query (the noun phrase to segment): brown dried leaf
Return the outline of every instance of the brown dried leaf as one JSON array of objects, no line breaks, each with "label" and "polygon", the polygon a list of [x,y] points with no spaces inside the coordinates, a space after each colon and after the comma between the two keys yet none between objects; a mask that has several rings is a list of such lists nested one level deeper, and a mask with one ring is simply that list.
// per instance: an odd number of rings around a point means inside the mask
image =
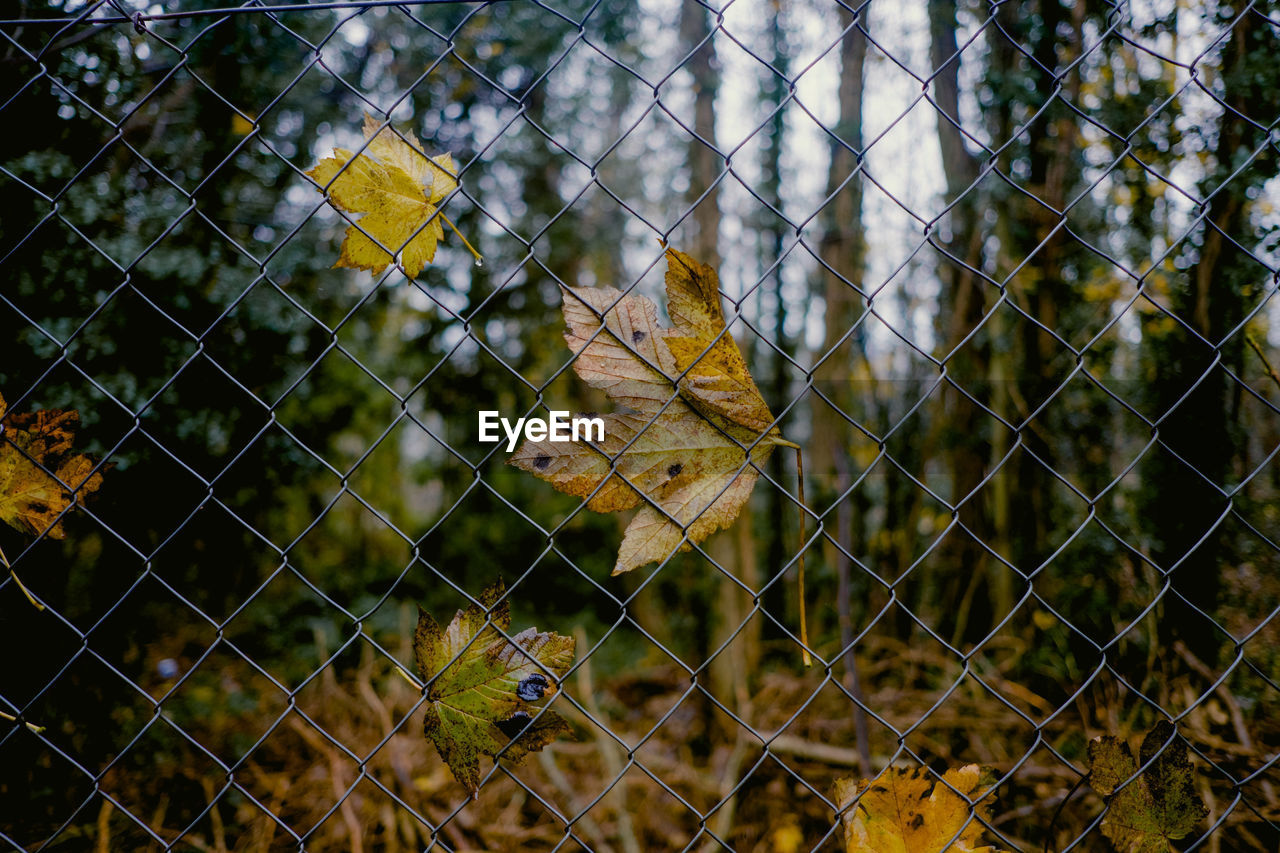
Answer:
[{"label": "brown dried leaf", "polygon": [[67,509],[100,486],[103,475],[94,472],[95,463],[87,456],[73,453],[74,432],[80,416],[73,410],[42,410],[29,414],[9,414],[4,399],[0,397],[0,487],[0,519],[19,530],[37,536],[43,534],[58,540],[66,536],[59,518]]},{"label": "brown dried leaf", "polygon": [[[675,336],[658,325],[656,305],[644,296],[624,295],[612,288],[570,288],[564,295],[567,343],[578,355],[573,365],[580,378],[635,412],[605,416],[604,442],[526,441],[508,461],[571,495],[590,498],[587,508],[604,513],[641,507],[626,530],[613,571],[615,575],[666,558],[732,523],[749,497],[759,472],[747,460],[760,466],[777,445],[790,445],[775,427],[756,443],[773,419],[728,333],[712,346],[711,340],[724,326],[714,272],[683,254],[669,249],[668,289],[673,320],[688,336]],[[699,341],[706,341],[688,363],[694,368],[677,387],[678,359]],[[707,358],[696,357],[711,346]],[[715,355],[727,346],[733,352]]]}]

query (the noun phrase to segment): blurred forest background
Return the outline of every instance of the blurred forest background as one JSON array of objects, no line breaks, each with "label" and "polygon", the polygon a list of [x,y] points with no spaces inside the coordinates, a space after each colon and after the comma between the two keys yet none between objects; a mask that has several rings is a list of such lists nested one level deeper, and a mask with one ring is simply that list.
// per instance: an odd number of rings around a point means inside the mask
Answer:
[{"label": "blurred forest background", "polygon": [[[1280,844],[1280,460],[1280,180],[1280,3],[1162,2],[731,2],[722,12],[674,0],[559,0],[208,14],[95,25],[93,19],[225,5],[17,1],[0,18],[0,390],[15,412],[64,406],[81,412],[81,446],[113,466],[61,543],[0,529],[0,546],[46,610],[34,610],[12,580],[0,581],[0,710],[25,722],[0,727],[0,837],[19,850],[489,850],[836,849],[831,781],[899,764],[991,764],[1002,777],[991,823],[1000,848],[1109,850],[1094,821],[1104,806],[1080,781],[1091,736],[1135,736],[1169,714],[1189,743],[1209,815],[1200,850],[1275,850]],[[504,449],[476,442],[476,411],[608,410],[566,367],[558,284],[612,285],[662,300],[661,239],[718,268],[736,336],[785,435],[805,447],[809,637],[819,665],[800,665],[796,560],[800,533],[794,458],[778,452],[737,525],[663,565],[609,578],[622,524],[506,465]],[[422,738],[417,692],[401,678],[418,603],[443,620],[499,575],[513,590],[514,624],[579,635],[579,662],[556,703],[579,734],[517,767],[499,767],[471,802]],[[331,269],[346,224],[302,173],[336,146],[356,148],[363,112],[417,134],[428,154],[452,151],[462,183],[444,210],[485,257],[478,267],[452,232],[418,280]]]}]

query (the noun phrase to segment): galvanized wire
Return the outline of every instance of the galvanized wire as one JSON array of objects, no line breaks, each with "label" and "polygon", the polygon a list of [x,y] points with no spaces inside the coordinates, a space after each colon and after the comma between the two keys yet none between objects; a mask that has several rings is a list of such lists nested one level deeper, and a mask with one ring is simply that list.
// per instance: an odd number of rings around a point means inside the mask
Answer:
[{"label": "galvanized wire", "polygon": [[[736,324],[800,377],[789,400],[770,401],[779,406],[777,423],[817,400],[833,407],[846,424],[878,449],[866,472],[850,482],[829,506],[802,505],[767,467],[758,471],[762,487],[779,491],[790,508],[806,513],[807,548],[826,546],[841,554],[887,601],[848,647],[822,653],[809,649],[821,664],[807,699],[787,723],[799,718],[825,688],[840,692],[879,725],[893,732],[898,750],[889,758],[904,763],[928,764],[907,742],[967,682],[978,686],[1034,732],[1034,742],[1014,765],[1000,770],[1011,777],[1041,748],[1082,777],[1084,768],[1059,753],[1044,732],[1069,702],[1042,720],[1035,719],[993,686],[973,663],[983,644],[966,652],[909,609],[901,593],[916,570],[937,555],[947,535],[970,537],[987,557],[1025,585],[1019,605],[1032,600],[1067,626],[1071,619],[1039,592],[1035,582],[1087,528],[1101,527],[1120,550],[1158,573],[1161,587],[1144,614],[1163,599],[1176,599],[1215,625],[1224,636],[1232,635],[1216,620],[1210,604],[1190,600],[1170,582],[1176,565],[1157,566],[1140,546],[1112,527],[1096,507],[1149,454],[1159,450],[1178,456],[1160,431],[1168,412],[1152,419],[1088,368],[1085,357],[1128,313],[1142,306],[1175,324],[1215,354],[1206,370],[1185,389],[1184,400],[1211,369],[1222,369],[1241,392],[1272,415],[1280,415],[1271,399],[1240,377],[1222,351],[1243,334],[1244,324],[1267,308],[1278,288],[1277,270],[1271,260],[1240,244],[1228,233],[1217,231],[1256,262],[1263,295],[1224,340],[1210,340],[1143,288],[1149,271],[1173,256],[1182,241],[1198,230],[1219,228],[1209,216],[1212,197],[1199,198],[1195,189],[1178,187],[1171,178],[1142,163],[1151,175],[1194,201],[1197,211],[1162,257],[1152,259],[1144,272],[1078,233],[1068,218],[1128,157],[1141,164],[1134,145],[1143,128],[1104,128],[1074,102],[1065,84],[1069,73],[1108,40],[1121,40],[1151,55],[1150,44],[1130,32],[1130,19],[1123,6],[1111,8],[1105,29],[1095,33],[1068,67],[1038,69],[1054,79],[1042,102],[1008,137],[987,144],[957,126],[984,162],[970,188],[935,215],[914,211],[869,170],[866,154],[922,105],[954,123],[930,95],[940,68],[923,77],[894,57],[894,47],[866,26],[868,5],[838,4],[849,17],[843,31],[830,34],[824,50],[804,67],[790,74],[776,68],[725,24],[724,8],[707,7],[711,25],[703,41],[663,78],[649,79],[588,33],[599,0],[578,19],[552,3],[530,0],[549,22],[575,31],[549,59],[545,68],[517,94],[459,52],[468,24],[494,4],[458,0],[351,0],[351,2],[296,3],[247,2],[239,6],[156,11],[158,7],[135,8],[122,0],[95,0],[73,15],[0,19],[0,46],[38,69],[30,78],[13,81],[0,112],[13,123],[51,120],[18,113],[22,101],[43,90],[49,104],[71,103],[110,130],[97,153],[53,193],[0,166],[0,172],[19,193],[37,195],[47,211],[34,222],[7,221],[0,246],[0,282],[6,265],[42,229],[58,222],[120,276],[82,322],[63,336],[23,311],[22,305],[0,284],[0,303],[58,352],[32,388],[4,388],[11,410],[18,411],[56,371],[69,370],[134,423],[113,445],[105,449],[104,464],[132,441],[144,441],[197,481],[205,496],[169,536],[147,552],[114,532],[89,502],[80,508],[146,568],[120,595],[119,606],[144,582],[158,582],[217,636],[215,642],[177,680],[177,688],[192,678],[216,651],[234,654],[286,698],[287,707],[236,761],[228,764],[166,715],[163,701],[156,701],[116,661],[94,649],[91,635],[116,611],[114,607],[86,629],[60,614],[57,602],[46,600],[46,615],[76,638],[80,648],[25,702],[10,701],[0,680],[0,708],[16,720],[0,737],[1,750],[7,740],[32,737],[70,772],[79,774],[92,786],[80,806],[47,838],[32,838],[20,826],[0,827],[0,838],[17,850],[58,849],[91,806],[107,800],[162,850],[186,849],[189,839],[163,837],[102,781],[127,754],[144,748],[153,728],[170,731],[218,768],[219,785],[186,832],[208,817],[220,798],[233,791],[256,806],[293,848],[303,850],[324,822],[335,816],[360,785],[372,785],[434,838],[431,849],[454,850],[444,830],[469,803],[463,799],[444,815],[425,815],[368,770],[365,763],[419,717],[408,713],[366,755],[342,741],[297,703],[298,695],[348,652],[372,646],[387,662],[401,666],[396,654],[363,629],[374,613],[392,601],[398,587],[416,566],[427,565],[435,578],[461,596],[476,601],[463,586],[421,552],[421,543],[457,516],[472,493],[485,494],[502,505],[510,523],[535,527],[545,540],[545,548],[510,580],[512,595],[545,557],[554,557],[575,572],[575,581],[618,607],[619,618],[590,648],[579,649],[578,667],[615,634],[638,632],[683,674],[689,685],[665,714],[635,743],[612,731],[608,722],[566,691],[556,701],[570,704],[619,748],[626,760],[613,779],[579,793],[579,813],[566,813],[527,783],[517,770],[495,761],[481,784],[508,779],[564,827],[557,849],[595,849],[585,826],[592,811],[634,770],[685,807],[699,828],[683,849],[735,849],[733,840],[716,835],[715,814],[741,793],[758,768],[773,762],[797,786],[829,805],[832,821],[825,837],[810,840],[814,850],[841,840],[840,811],[829,792],[818,788],[771,747],[787,728],[760,732],[707,686],[711,664],[757,619],[795,644],[801,643],[797,627],[764,606],[764,597],[791,577],[802,548],[792,547],[785,564],[770,567],[762,588],[752,588],[702,546],[690,543],[717,573],[717,583],[731,584],[752,601],[749,611],[703,662],[686,662],[634,618],[634,604],[647,590],[659,583],[672,556],[627,593],[594,579],[561,543],[585,505],[548,529],[486,479],[485,471],[504,454],[499,444],[475,461],[414,412],[408,400],[445,368],[465,342],[508,373],[511,383],[533,395],[533,402],[525,413],[546,410],[549,386],[573,372],[570,360],[543,381],[527,378],[504,359],[502,352],[471,331],[484,312],[530,266],[565,288],[577,282],[563,281],[538,253],[537,245],[570,209],[598,190],[664,240],[720,185],[739,184],[786,228],[780,255],[734,299],[735,306],[747,304],[790,258],[805,258],[842,280],[860,299],[865,309],[835,346],[814,353],[810,364],[790,354],[775,332],[746,314]],[[399,271],[394,264],[333,324],[317,315],[269,269],[274,256],[327,205],[321,192],[316,194],[308,211],[265,256],[243,245],[201,207],[201,196],[222,173],[236,168],[235,155],[256,145],[289,166],[297,180],[322,191],[258,127],[310,72],[324,74],[349,97],[367,105],[382,126],[397,132],[389,115],[446,62],[461,65],[476,83],[487,87],[514,111],[459,169],[462,182],[442,204],[462,202],[516,243],[523,252],[494,288],[494,293],[462,312],[421,289],[439,311],[466,330],[466,336],[433,367],[405,389],[363,362],[338,334],[365,314]],[[856,157],[857,166],[803,219],[791,217],[754,188],[734,165],[732,158],[786,110],[797,110],[822,125],[797,91],[800,80],[847,37],[861,37],[920,84],[920,95],[861,150],[852,147],[835,127],[822,126],[828,142]],[[253,440],[227,458],[220,472],[201,473],[152,432],[143,417],[194,363],[212,367],[254,406],[264,421],[254,438],[278,429],[317,466],[339,480],[340,488],[292,541],[277,542],[255,529],[220,489],[220,482],[250,451]],[[1052,318],[1036,316],[1011,293],[1014,279],[1033,263],[1033,252],[1001,276],[954,255],[941,235],[945,218],[971,195],[994,182],[1049,210],[1053,221],[1041,245],[1064,233],[1096,254],[1136,286],[1118,311],[1082,345],[1055,329]],[[894,318],[876,305],[889,280],[868,288],[850,280],[822,260],[820,211],[847,187],[875,188],[913,218],[922,236],[890,280],[918,257],[940,257],[964,271],[992,296],[982,319],[949,352],[934,353],[894,328]],[[1049,476],[1089,509],[1076,528],[1037,566],[1017,566],[961,519],[961,513],[1018,453],[1034,459]],[[882,709],[849,689],[837,672],[847,652],[860,648],[875,626],[895,607],[904,609],[913,626],[961,664],[957,677],[908,728],[896,730]],[[1099,494],[1089,494],[1037,453],[1027,438],[1029,423],[1064,395],[1068,385],[1082,382],[1140,421],[1150,435],[1142,451]],[[673,79],[697,49],[708,44],[732,43],[770,74],[778,75],[787,91],[754,126],[739,147],[717,149],[713,140],[703,139],[663,98]],[[276,566],[247,598],[222,619],[150,568],[151,562],[197,513],[215,508],[234,519],[271,551]],[[98,769],[61,747],[57,738],[25,725],[27,711],[58,685],[81,659],[92,659],[154,705],[154,717]],[[714,149],[721,168],[718,177],[665,226],[651,222],[621,194],[600,180],[600,167],[651,115],[666,117],[687,137]],[[395,580],[369,606],[356,612],[304,573],[291,560],[291,552],[344,497],[358,503],[405,544],[412,557]],[[192,188],[170,175],[126,134],[126,126],[153,94],[182,74],[224,105],[252,129]],[[834,532],[834,508],[862,488],[869,471],[884,465],[943,508],[951,520],[895,581],[885,580]],[[347,468],[339,468],[276,417],[287,400],[327,359],[341,354],[398,404],[399,413]],[[528,114],[528,100],[576,51],[587,51],[620,70],[653,96],[622,134],[594,157],[576,151]],[[134,267],[190,219],[209,229],[258,271],[247,287],[205,329],[188,324],[133,282]],[[355,628],[302,683],[290,687],[243,649],[225,631],[279,577],[291,577]],[[966,385],[966,377],[955,375],[956,355],[981,335],[997,312],[1011,312],[1040,331],[1074,358],[1074,366],[1021,421],[997,411]],[[65,213],[64,196],[118,146],[182,200],[183,208],[135,257],[117,257]],[[911,419],[928,398],[946,392],[961,396],[1015,438],[969,493],[948,498],[891,452],[891,441],[912,429]],[[325,332],[327,343],[275,399],[265,398],[238,378],[207,346],[219,323],[264,287]],[[452,463],[470,470],[471,480],[422,537],[403,529],[349,483],[355,473],[402,425],[411,424],[449,453]],[[587,170],[592,179],[532,234],[523,234],[466,185],[468,172],[519,123],[532,129],[550,149]],[[185,361],[138,407],[117,395],[69,354],[79,336],[125,294],[146,304],[166,324],[164,333],[190,347]],[[349,760],[359,770],[315,826],[290,826],[244,782],[248,758],[293,716]],[[639,757],[686,702],[705,702],[746,733],[761,754],[727,783],[721,802],[703,812]],[[931,366],[934,375],[928,388],[895,422],[878,431],[843,409],[818,377],[840,347],[879,324],[897,335],[899,345]],[[234,93],[218,92],[188,60],[197,40],[231,17],[252,20],[252,27],[288,34],[307,56],[288,85],[255,117],[234,104]],[[1061,106],[1123,146],[1099,175],[1058,210],[1000,164],[1028,128]],[[324,54],[343,26],[374,8],[398,15],[406,30],[440,46],[436,60],[392,104],[374,105],[363,90],[329,65]],[[98,35],[131,30],[177,59],[163,70],[147,95],[114,119],[77,94],[76,86],[59,77],[56,60],[61,52]],[[1220,35],[1189,63],[1156,54],[1154,58],[1190,72],[1185,83],[1148,111],[1151,117],[1173,107],[1187,93],[1199,93],[1263,134],[1257,147],[1242,152],[1224,186],[1253,164],[1278,152],[1275,119],[1270,124],[1239,113],[1206,81],[1200,66],[1243,19],[1263,13],[1250,3],[1221,28]],[[1245,787],[1272,774],[1278,756],[1260,755],[1261,763],[1239,778],[1200,750],[1196,759],[1230,782],[1235,798],[1217,804],[1217,819],[1186,842],[1193,847],[1210,847],[1213,837],[1234,812],[1246,812],[1279,830],[1245,794]],[[1233,486],[1209,482],[1226,502],[1219,525],[1228,519],[1243,526],[1272,554],[1280,554],[1276,533],[1262,530],[1232,503],[1280,453],[1275,447]],[[1280,694],[1280,685],[1244,653],[1250,642],[1272,622],[1274,612],[1258,623],[1246,637],[1236,637],[1233,658],[1194,702],[1197,709],[1239,669]],[[1100,662],[1077,687],[1072,700],[1105,674],[1154,707],[1159,704],[1109,662],[1120,637],[1101,644],[1078,629]],[[961,53],[981,36],[1018,40],[1002,26],[999,2],[983,8]],[[451,31],[436,30],[416,13],[428,6],[461,6],[465,11]],[[208,25],[185,44],[169,40],[156,25],[185,20]],[[328,16],[333,22],[321,39],[312,41],[289,26],[301,16]],[[1066,849],[1099,844],[1100,812]],[[1017,850],[1017,842],[989,823],[985,828],[1004,845]],[[993,637],[1014,620],[1014,613],[1000,614],[988,637]],[[20,572],[24,554],[9,555]],[[404,247],[385,246],[394,256]],[[342,216],[363,231],[358,219]]]}]

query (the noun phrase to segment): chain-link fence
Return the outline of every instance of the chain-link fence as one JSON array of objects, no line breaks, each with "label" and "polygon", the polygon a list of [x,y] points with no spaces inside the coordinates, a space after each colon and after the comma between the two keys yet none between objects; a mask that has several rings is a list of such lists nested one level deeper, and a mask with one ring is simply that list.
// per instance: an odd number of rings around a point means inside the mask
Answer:
[{"label": "chain-link fence", "polygon": [[[371,0],[306,4],[26,0],[0,11],[0,315],[0,417],[0,544],[11,571],[0,582],[0,838],[15,850],[969,850],[1274,850],[1279,847],[1280,365],[1277,11],[1273,4],[861,3]],[[563,735],[523,761],[482,758],[474,796],[422,732],[442,672],[414,668],[418,604],[443,624],[501,576],[515,634],[530,624],[576,639],[575,659],[536,718],[564,717]],[[731,334],[702,338],[698,356],[738,346],[755,381],[716,363],[769,404],[760,424],[689,391],[698,370],[609,318],[663,296],[667,244],[717,269]],[[574,497],[508,464],[507,443],[478,440],[477,413],[618,412],[628,405],[645,424]],[[344,201],[343,177],[375,154],[382,139],[448,163],[447,181],[418,176],[423,216],[410,227]],[[696,449],[643,446],[677,409],[739,459],[684,516],[662,492],[703,464]],[[611,577],[624,526],[597,499],[612,473],[625,477],[640,510],[680,529],[658,561]],[[579,363],[602,342],[672,379],[659,407],[603,395]],[[564,347],[566,287],[615,287],[576,346]],[[759,477],[753,494],[708,536],[715,503]],[[759,454],[776,428],[803,451]],[[497,720],[508,739],[532,718]]]}]

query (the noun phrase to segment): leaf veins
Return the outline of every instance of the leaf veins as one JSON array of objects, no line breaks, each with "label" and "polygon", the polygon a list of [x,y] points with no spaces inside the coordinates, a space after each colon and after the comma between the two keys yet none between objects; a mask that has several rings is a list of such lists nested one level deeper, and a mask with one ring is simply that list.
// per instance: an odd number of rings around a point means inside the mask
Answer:
[{"label": "leaf veins", "polygon": [[945,850],[957,853],[997,853],[996,848],[982,844],[983,823],[979,819],[990,819],[990,771],[975,764],[945,771],[940,780],[924,768],[887,768],[873,780],[838,779],[835,790],[835,800],[842,813],[846,853],[940,853]]},{"label": "leaf veins", "polygon": [[361,215],[357,225],[349,225],[336,266],[369,270],[377,276],[393,261],[395,253],[399,253],[405,274],[415,278],[434,258],[446,219],[437,207],[457,186],[457,172],[450,153],[427,158],[412,131],[401,135],[366,115],[363,130],[368,145],[361,154],[339,148],[306,173],[338,210]]},{"label": "leaf veins", "polygon": [[631,412],[606,415],[604,442],[526,441],[510,459],[510,463],[552,483],[559,491],[588,499],[588,508],[601,513],[640,508],[625,531],[613,572],[623,573],[687,549],[734,521],[751,494],[760,466],[776,446],[796,446],[782,437],[726,326],[715,270],[669,248],[666,287],[673,329],[659,326],[656,305],[646,297],[623,294],[614,288],[567,288],[563,300],[567,344],[577,355],[573,366],[579,377]]},{"label": "leaf veins", "polygon": [[474,796],[480,781],[480,755],[501,756],[517,763],[571,729],[559,715],[533,704],[558,692],[558,681],[574,661],[575,639],[529,628],[508,639],[503,633],[510,629],[510,610],[502,595],[505,590],[501,580],[481,593],[480,603],[458,611],[445,629],[420,608],[414,643],[417,669],[428,686],[424,731],[457,780]]}]

